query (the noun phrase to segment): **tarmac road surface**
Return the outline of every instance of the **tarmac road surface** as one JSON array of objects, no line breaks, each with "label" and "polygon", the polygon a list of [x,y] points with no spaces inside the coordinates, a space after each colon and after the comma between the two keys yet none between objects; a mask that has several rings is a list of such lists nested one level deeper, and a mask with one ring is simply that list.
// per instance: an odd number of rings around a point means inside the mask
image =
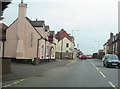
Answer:
[{"label": "tarmac road surface", "polygon": [[54,68],[42,73],[34,75],[34,76],[22,79],[7,82],[3,82],[3,87],[110,87],[114,89],[117,89],[118,85],[118,68],[107,68],[103,67],[102,62],[101,60],[94,59],[90,59],[88,60],[74,60],[64,66]]}]

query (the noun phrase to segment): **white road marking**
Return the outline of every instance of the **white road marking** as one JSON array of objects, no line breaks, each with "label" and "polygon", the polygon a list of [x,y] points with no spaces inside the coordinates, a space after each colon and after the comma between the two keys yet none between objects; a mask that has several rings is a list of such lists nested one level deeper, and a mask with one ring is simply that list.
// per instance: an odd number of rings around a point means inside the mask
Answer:
[{"label": "white road marking", "polygon": [[19,81],[24,81],[26,79],[22,79]]},{"label": "white road marking", "polygon": [[12,84],[16,84],[21,82],[19,81],[15,81],[17,82],[13,82]]},{"label": "white road marking", "polygon": [[[93,63],[93,65],[99,72],[105,79],[107,77],[99,70],[100,69],[96,67],[94,63],[91,62],[92,65]],[[111,82],[107,82],[115,89],[117,89],[113,83]]]},{"label": "white road marking", "polygon": [[96,66],[95,68],[99,71],[99,70]]},{"label": "white road marking", "polygon": [[94,67],[96,67],[95,64],[94,64],[91,62],[92,63]]},{"label": "white road marking", "polygon": [[114,86],[112,82],[109,82],[109,83],[114,89],[118,89],[115,87],[115,84]]},{"label": "white road marking", "polygon": [[9,87],[13,84],[9,84],[7,85],[1,87]]},{"label": "white road marking", "polygon": [[26,79],[21,79],[18,81],[14,82],[11,84],[9,84],[2,87],[9,87],[13,85],[21,82],[25,80]]},{"label": "white road marking", "polygon": [[67,64],[66,65],[68,66],[75,62],[76,61],[73,61]]},{"label": "white road marking", "polygon": [[96,66],[95,64],[91,62],[93,65],[99,72],[104,78],[106,77]]},{"label": "white road marking", "polygon": [[105,79],[106,76],[100,71],[99,72]]}]

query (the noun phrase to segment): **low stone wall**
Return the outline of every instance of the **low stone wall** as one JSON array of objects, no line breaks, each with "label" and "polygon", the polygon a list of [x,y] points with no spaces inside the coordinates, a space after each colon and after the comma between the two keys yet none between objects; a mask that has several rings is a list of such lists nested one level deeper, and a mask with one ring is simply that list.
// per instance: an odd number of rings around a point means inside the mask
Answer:
[{"label": "low stone wall", "polygon": [[2,59],[2,74],[3,74],[11,72],[11,59]]},{"label": "low stone wall", "polygon": [[[62,52],[62,59],[74,59],[72,57],[72,53],[70,53]],[[59,59],[59,56],[61,59],[61,53],[60,52],[56,52],[56,57],[54,58]]]}]

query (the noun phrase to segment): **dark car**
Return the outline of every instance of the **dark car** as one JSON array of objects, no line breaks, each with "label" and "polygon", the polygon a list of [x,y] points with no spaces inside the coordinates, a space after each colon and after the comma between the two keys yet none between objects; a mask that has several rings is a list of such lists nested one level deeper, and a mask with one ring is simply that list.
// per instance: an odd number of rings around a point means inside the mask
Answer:
[{"label": "dark car", "polygon": [[105,55],[102,61],[103,61],[103,66],[108,67],[113,67],[114,65],[114,67],[118,66],[120,69],[120,61],[117,56],[117,55],[112,54],[108,54],[106,55]]}]

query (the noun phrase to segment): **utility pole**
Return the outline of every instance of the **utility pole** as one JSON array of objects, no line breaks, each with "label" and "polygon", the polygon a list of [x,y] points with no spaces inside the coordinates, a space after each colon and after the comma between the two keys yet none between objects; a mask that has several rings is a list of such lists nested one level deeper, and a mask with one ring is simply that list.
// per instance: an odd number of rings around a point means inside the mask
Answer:
[{"label": "utility pole", "polygon": [[77,44],[77,51],[79,48],[79,44]]},{"label": "utility pole", "polygon": [[[72,30],[72,35],[71,39],[72,37],[72,42],[73,48],[74,50],[74,40],[73,31],[80,31],[78,30]],[[72,51],[72,60],[73,58],[73,49]]]},{"label": "utility pole", "polygon": [[[73,29],[72,31],[72,35],[71,39],[72,37],[72,42],[71,47],[73,45],[74,46],[73,39]],[[73,49],[72,51],[72,60],[73,58]],[[73,47],[73,48],[74,48],[74,47]]]},{"label": "utility pole", "polygon": [[21,3],[23,3],[23,0],[21,0]]},{"label": "utility pole", "polygon": [[62,39],[61,46],[61,58],[62,60],[62,56],[63,44],[63,31],[62,34],[60,33]]}]

